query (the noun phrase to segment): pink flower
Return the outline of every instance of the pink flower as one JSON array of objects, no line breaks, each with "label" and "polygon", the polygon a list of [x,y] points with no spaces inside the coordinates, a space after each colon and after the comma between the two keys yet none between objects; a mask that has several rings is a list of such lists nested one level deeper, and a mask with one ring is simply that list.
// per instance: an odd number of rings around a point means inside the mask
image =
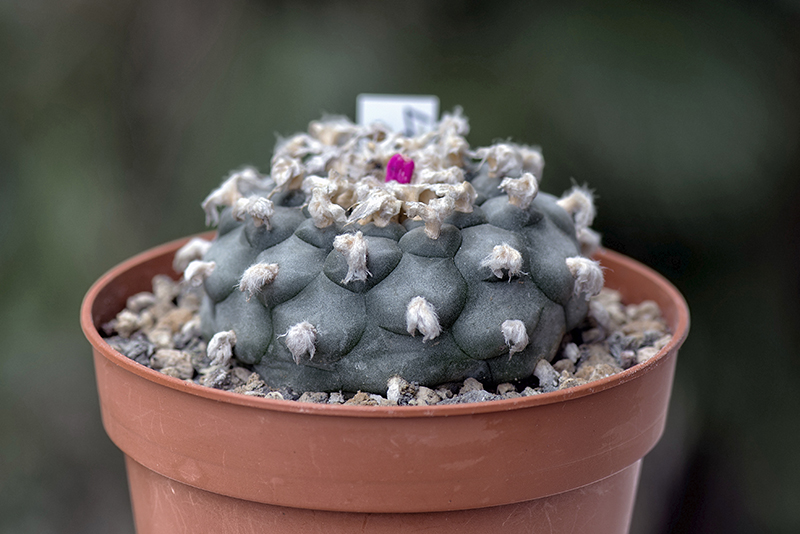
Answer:
[{"label": "pink flower", "polygon": [[386,182],[394,180],[402,184],[406,184],[410,183],[413,173],[415,165],[413,160],[409,158],[407,159],[399,154],[394,154],[389,160],[386,169]]}]

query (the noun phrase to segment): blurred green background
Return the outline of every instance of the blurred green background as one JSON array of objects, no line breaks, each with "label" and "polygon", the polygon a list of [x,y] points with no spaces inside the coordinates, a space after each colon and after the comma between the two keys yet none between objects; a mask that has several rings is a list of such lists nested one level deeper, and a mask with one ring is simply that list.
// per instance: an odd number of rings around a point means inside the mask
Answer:
[{"label": "blurred green background", "polygon": [[437,94],[445,111],[461,104],[470,120],[472,147],[504,138],[541,145],[547,162],[542,189],[559,195],[575,180],[597,189],[599,214],[595,225],[609,246],[657,268],[685,294],[693,314],[692,332],[681,353],[667,433],[645,462],[632,533],[800,532],[800,364],[798,360],[800,193],[800,4],[791,1],[562,3],[453,1],[340,3],[176,0],[63,1],[1,0],[0,5],[0,447],[0,533],[133,533],[122,457],[101,429],[89,346],[78,328],[79,301],[92,282],[115,263],[156,244],[203,230],[201,201],[229,170],[250,163],[266,172],[276,134],[294,134],[324,112],[353,115],[358,92]]}]

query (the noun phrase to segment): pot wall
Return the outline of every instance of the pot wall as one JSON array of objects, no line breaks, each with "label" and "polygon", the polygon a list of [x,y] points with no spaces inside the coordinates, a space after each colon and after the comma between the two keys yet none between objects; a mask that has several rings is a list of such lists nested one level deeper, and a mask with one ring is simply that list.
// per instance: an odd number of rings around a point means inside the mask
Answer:
[{"label": "pot wall", "polygon": [[501,506],[461,511],[405,514],[397,513],[378,514],[335,512],[291,508],[240,500],[209,492],[166,478],[126,457],[126,465],[133,498],[133,509],[138,533],[173,534],[179,532],[206,532],[209,525],[214,525],[213,532],[221,534],[318,534],[366,532],[372,534],[424,533],[453,534],[501,532],[507,534],[546,532],[550,534],[585,533],[601,534],[628,532],[641,462],[637,462],[615,475],[581,488],[546,498]]}]

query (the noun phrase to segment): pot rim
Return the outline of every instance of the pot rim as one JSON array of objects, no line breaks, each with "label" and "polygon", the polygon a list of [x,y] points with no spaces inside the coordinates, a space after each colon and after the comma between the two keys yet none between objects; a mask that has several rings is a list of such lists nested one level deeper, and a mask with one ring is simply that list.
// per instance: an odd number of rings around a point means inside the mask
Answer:
[{"label": "pot rim", "polygon": [[424,406],[366,406],[310,403],[255,397],[206,387],[169,376],[139,364],[112,348],[100,334],[93,318],[93,307],[103,289],[122,273],[179,247],[193,237],[211,238],[215,232],[208,232],[168,242],[140,253],[116,265],[100,277],[89,289],[82,302],[80,314],[81,327],[87,339],[106,359],[132,373],[149,381],[180,392],[220,402],[279,412],[361,418],[406,418],[459,416],[522,409],[570,401],[616,387],[662,364],[668,355],[682,345],[688,334],[690,321],[688,305],[679,291],[661,275],[637,261],[603,247],[598,253],[600,259],[606,258],[613,263],[621,263],[637,274],[646,278],[666,294],[676,308],[677,320],[670,342],[647,361],[608,377],[570,388],[526,397],[459,404]]}]

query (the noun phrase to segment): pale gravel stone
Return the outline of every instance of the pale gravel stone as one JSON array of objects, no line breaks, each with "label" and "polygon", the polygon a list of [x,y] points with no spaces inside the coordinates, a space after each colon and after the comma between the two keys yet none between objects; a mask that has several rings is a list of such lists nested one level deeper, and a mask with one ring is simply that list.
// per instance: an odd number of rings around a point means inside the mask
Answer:
[{"label": "pale gravel stone", "polygon": [[501,396],[493,394],[483,389],[478,390],[473,390],[457,395],[450,399],[443,400],[438,404],[458,404],[479,402],[483,402],[502,398]]},{"label": "pale gravel stone", "polygon": [[327,403],[329,396],[327,393],[321,392],[304,392],[300,397],[297,402],[316,403],[322,404]]},{"label": "pale gravel stone", "polygon": [[240,388],[233,389],[233,392],[238,393],[243,395],[261,397],[266,397],[266,395],[263,391],[257,390],[244,390]]},{"label": "pale gravel stone", "polygon": [[666,333],[666,327],[664,323],[660,321],[640,319],[642,320],[634,320],[622,325],[621,329],[623,333],[628,334],[639,332],[655,331],[662,333]]},{"label": "pale gravel stone", "polygon": [[[244,382],[244,384],[237,387],[233,390],[234,392],[246,395],[265,397],[266,395],[266,385],[257,373],[251,372]],[[239,367],[235,369],[244,369]]]},{"label": "pale gravel stone", "polygon": [[659,349],[652,347],[643,347],[637,351],[636,356],[636,363],[642,363],[647,361],[651,358],[657,354]]},{"label": "pale gravel stone", "polygon": [[390,401],[382,396],[377,394],[370,394],[370,398],[376,402],[377,404],[381,406],[396,405],[397,403]]},{"label": "pale gravel stone", "polygon": [[583,380],[590,381],[598,380],[615,374],[621,370],[621,369],[612,365],[602,363],[595,365],[586,365],[579,368],[575,375],[575,377]]},{"label": "pale gravel stone", "polygon": [[611,366],[616,366],[617,362],[608,349],[608,348],[602,345],[584,345],[582,351],[584,355],[578,367],[585,365],[598,365],[605,364]]},{"label": "pale gravel stone", "polygon": [[151,330],[147,333],[147,337],[156,347],[170,349],[174,348],[172,332],[167,328],[160,328]]},{"label": "pale gravel stone", "polygon": [[351,398],[347,400],[344,404],[347,405],[376,405],[379,403],[374,399],[368,393],[359,391]]},{"label": "pale gravel stone", "polygon": [[239,366],[235,366],[231,371],[229,376],[232,384],[235,388],[246,384],[250,378],[253,373],[247,369],[243,367]]},{"label": "pale gravel stone", "polygon": [[625,311],[627,316],[632,320],[655,320],[661,316],[660,310],[657,303],[651,300],[646,300],[637,304],[633,304],[626,306]]},{"label": "pale gravel stone", "polygon": [[153,306],[144,310],[139,314],[140,325],[140,332],[146,333],[150,331],[155,325],[157,321],[157,318],[154,313],[154,310],[156,310],[156,306]]},{"label": "pale gravel stone", "polygon": [[569,343],[565,345],[563,352],[563,356],[574,364],[576,364],[581,355],[579,347],[574,343]]},{"label": "pale gravel stone", "polygon": [[199,381],[200,385],[207,387],[220,389],[223,383],[228,377],[228,372],[225,368],[219,367],[211,367],[204,370],[202,375]]},{"label": "pale gravel stone", "polygon": [[138,332],[127,338],[120,336],[115,336],[107,339],[109,345],[129,358],[143,365],[149,366],[150,362],[150,357],[156,352],[156,348],[142,333]]},{"label": "pale gravel stone", "polygon": [[136,331],[140,329],[142,325],[139,315],[129,310],[126,309],[121,311],[111,323],[111,328],[121,336],[124,338],[128,338]]},{"label": "pale gravel stone", "polygon": [[570,376],[559,381],[558,390],[566,389],[582,385],[587,383],[587,380],[580,378]]},{"label": "pale gravel stone", "polygon": [[454,394],[452,390],[450,388],[444,387],[439,387],[435,389],[435,391],[440,398],[445,399],[452,398]]},{"label": "pale gravel stone", "polygon": [[163,328],[171,331],[173,334],[181,330],[181,327],[192,319],[195,314],[190,310],[176,307],[159,318],[155,325],[156,330],[157,329]]},{"label": "pale gravel stone", "polygon": [[506,382],[508,383],[503,383],[498,385],[497,388],[497,394],[502,395],[504,395],[511,392],[516,392],[516,387],[511,383]]},{"label": "pale gravel stone", "polygon": [[187,370],[181,367],[164,367],[159,372],[166,375],[183,380],[190,380],[194,370]]},{"label": "pale gravel stone", "polygon": [[443,399],[432,389],[424,386],[420,386],[414,399],[408,403],[411,405],[433,405],[438,403]]},{"label": "pale gravel stone", "polygon": [[188,376],[185,378],[191,378],[193,371],[190,354],[179,350],[171,349],[158,349],[150,360],[151,367],[158,370],[170,367],[179,367],[187,369]]},{"label": "pale gravel stone", "polygon": [[180,285],[167,275],[155,275],[152,281],[153,293],[157,301],[171,301],[175,299],[180,292]]},{"label": "pale gravel stone", "polygon": [[155,304],[151,306],[146,310],[142,312],[143,318],[146,313],[151,315],[153,325],[159,319],[164,316],[171,311],[177,307],[171,300],[157,300]]},{"label": "pale gravel stone", "polygon": [[604,338],[604,332],[599,328],[593,328],[583,332],[582,336],[584,343],[591,343],[595,342],[600,341]]},{"label": "pale gravel stone", "polygon": [[666,334],[654,342],[653,347],[659,350],[665,346],[670,342],[672,338],[672,334]]},{"label": "pale gravel stone", "polygon": [[408,404],[417,397],[419,385],[415,383],[411,383],[399,376],[395,375],[389,379],[388,384],[386,398],[388,401],[402,405]]},{"label": "pale gravel stone", "polygon": [[379,395],[359,391],[350,399],[343,404],[348,405],[355,405],[378,406],[389,406],[397,404]]},{"label": "pale gravel stone", "polygon": [[636,352],[632,350],[625,350],[620,353],[620,363],[623,369],[627,369],[636,364]]},{"label": "pale gravel stone", "polygon": [[344,395],[340,392],[333,392],[329,394],[328,403],[329,404],[343,404],[345,401]]},{"label": "pale gravel stone", "polygon": [[550,363],[543,359],[537,363],[533,373],[539,380],[540,388],[546,391],[552,391],[558,386],[559,378],[559,373],[554,369]]},{"label": "pale gravel stone", "polygon": [[154,294],[149,292],[140,292],[128,298],[126,302],[126,309],[136,314],[140,313],[145,309],[155,304],[156,298]]},{"label": "pale gravel stone", "polygon": [[575,372],[576,368],[575,364],[569,359],[565,358],[555,362],[552,364],[555,371],[559,373],[568,372],[566,373],[572,374]]},{"label": "pale gravel stone", "polygon": [[190,291],[182,291],[177,300],[177,304],[179,308],[187,309],[195,313],[199,311],[202,300],[202,294],[199,290],[199,288],[190,287]]},{"label": "pale gravel stone", "polygon": [[473,391],[485,390],[483,384],[474,378],[469,377],[465,380],[463,385],[459,391],[459,396]]}]

